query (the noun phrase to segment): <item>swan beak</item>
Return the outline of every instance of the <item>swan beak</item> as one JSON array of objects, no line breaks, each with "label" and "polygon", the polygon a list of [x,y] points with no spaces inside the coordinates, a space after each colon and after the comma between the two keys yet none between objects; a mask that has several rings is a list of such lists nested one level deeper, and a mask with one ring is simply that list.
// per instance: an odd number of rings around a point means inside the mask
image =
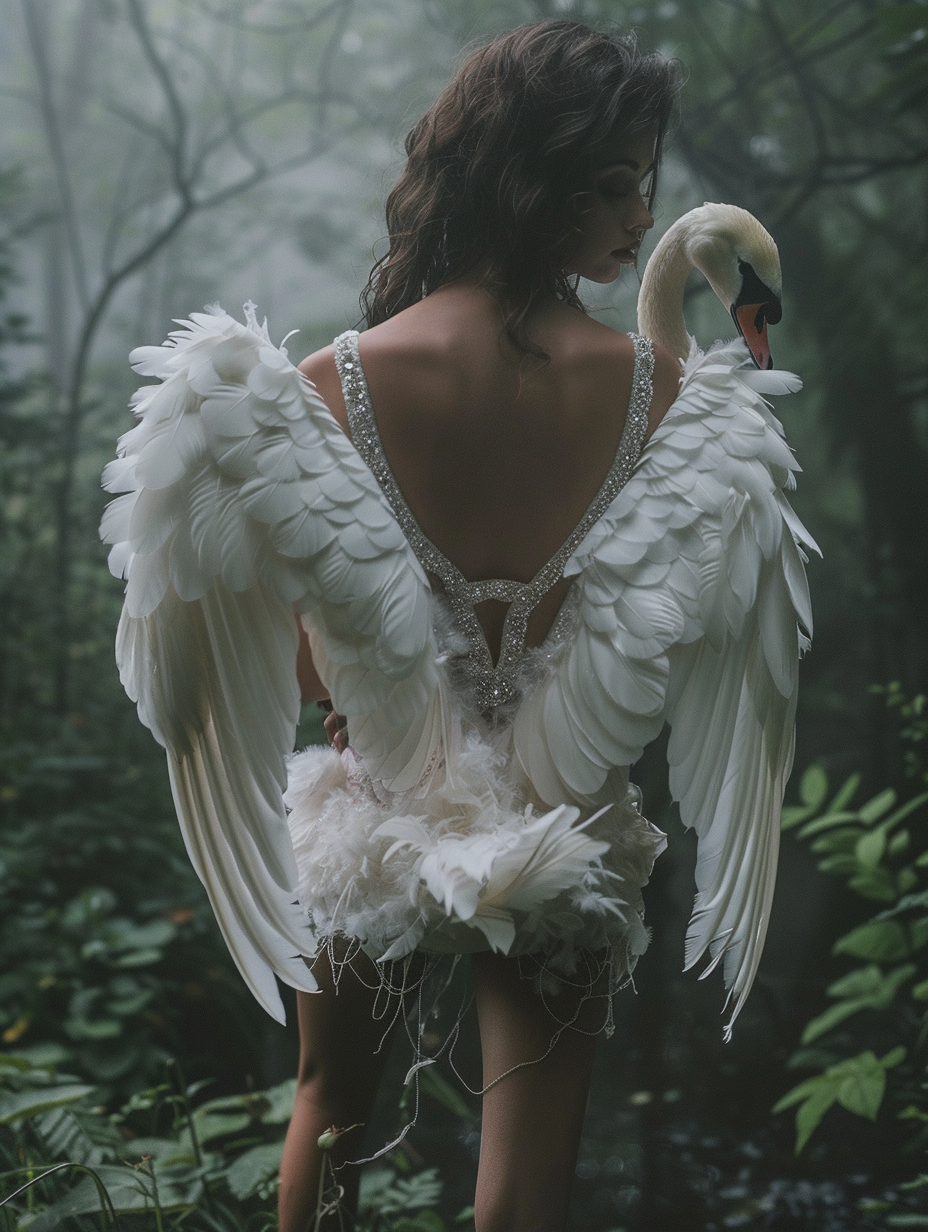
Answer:
[{"label": "swan beak", "polygon": [[755,366],[760,370],[773,369],[773,363],[767,339],[767,315],[771,305],[758,303],[734,305],[731,310],[731,314],[740,334],[746,343]]}]

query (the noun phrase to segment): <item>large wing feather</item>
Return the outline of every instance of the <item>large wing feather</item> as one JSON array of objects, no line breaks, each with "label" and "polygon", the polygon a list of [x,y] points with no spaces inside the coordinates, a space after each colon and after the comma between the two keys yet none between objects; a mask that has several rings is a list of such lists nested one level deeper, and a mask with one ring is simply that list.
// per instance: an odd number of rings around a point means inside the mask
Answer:
[{"label": "large wing feather", "polygon": [[320,672],[339,711],[351,721],[352,742],[375,778],[391,790],[421,783],[444,739],[444,700],[437,677],[426,580],[372,475],[313,388],[272,344],[250,309],[246,326],[218,310],[194,316],[161,347],[141,348],[131,356],[136,372],[162,381],[142,388],[133,401],[139,424],[120,440],[118,459],[105,470],[104,486],[122,494],[106,509],[100,533],[112,544],[111,569],[129,580],[116,645],[121,678],[142,719],[167,748],[173,794],[187,850],[205,887],[230,950],[255,996],[276,1018],[284,1015],[273,974],[300,989],[316,987],[300,956],[316,947],[294,898],[297,875],[282,798],[299,709],[295,607],[311,634]]},{"label": "large wing feather", "polygon": [[666,721],[670,722],[671,787],[685,823],[698,834],[697,895],[687,939],[687,968],[709,950],[710,969],[722,960],[734,1021],[750,990],[762,950],[774,885],[781,804],[792,757],[798,659],[812,627],[802,547],[816,548],[782,495],[798,467],[762,394],[794,391],[800,384],[790,373],[745,371],[746,348],[739,342],[703,353],[694,350],[685,366],[680,395],[652,437],[633,476],[567,564],[580,590],[578,635],[556,670],[522,705],[515,720],[515,749],[524,769],[547,803],[599,801],[608,793],[608,767],[632,764]]}]

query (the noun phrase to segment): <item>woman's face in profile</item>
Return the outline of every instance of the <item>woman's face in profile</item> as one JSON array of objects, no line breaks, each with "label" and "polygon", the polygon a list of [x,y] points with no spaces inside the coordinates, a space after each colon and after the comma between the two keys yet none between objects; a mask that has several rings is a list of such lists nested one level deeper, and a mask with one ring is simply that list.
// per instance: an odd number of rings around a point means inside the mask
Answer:
[{"label": "woman's face in profile", "polygon": [[569,252],[565,267],[566,273],[577,274],[591,281],[604,284],[613,282],[620,274],[623,266],[634,264],[642,236],[654,221],[646,203],[654,168],[656,133],[652,128],[640,132],[618,134],[597,151],[592,162],[592,190],[577,195],[573,200],[575,212]]}]

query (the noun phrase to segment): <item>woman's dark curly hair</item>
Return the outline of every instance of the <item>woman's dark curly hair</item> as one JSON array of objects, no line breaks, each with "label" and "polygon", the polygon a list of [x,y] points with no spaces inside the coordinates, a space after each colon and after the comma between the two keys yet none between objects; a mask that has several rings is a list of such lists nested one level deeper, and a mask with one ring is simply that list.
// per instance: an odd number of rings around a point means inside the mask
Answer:
[{"label": "woman's dark curly hair", "polygon": [[[535,303],[550,293],[580,309],[576,278],[563,272],[563,242],[572,228],[572,200],[592,186],[592,155],[617,131],[633,132],[653,127],[657,135],[656,164],[680,82],[677,63],[640,51],[635,35],[598,32],[573,21],[552,20],[517,28],[473,53],[405,140],[408,163],[385,204],[390,248],[374,267],[360,302],[368,326],[384,321],[456,278],[479,269],[482,284],[497,297],[503,313],[505,333],[518,350],[543,356],[528,340],[524,324]],[[656,173],[649,194],[653,200]]]}]

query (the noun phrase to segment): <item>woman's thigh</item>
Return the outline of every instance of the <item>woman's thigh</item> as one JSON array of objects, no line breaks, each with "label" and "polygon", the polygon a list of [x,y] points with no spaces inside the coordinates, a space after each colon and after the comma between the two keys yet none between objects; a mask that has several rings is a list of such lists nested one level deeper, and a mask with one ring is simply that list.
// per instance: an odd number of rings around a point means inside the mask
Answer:
[{"label": "woman's thigh", "polygon": [[597,1036],[604,1026],[608,1009],[607,976],[596,956],[589,958],[589,981],[579,978],[577,988],[568,988],[556,997],[541,997],[532,980],[521,977],[518,960],[482,953],[472,961],[483,1058],[483,1121],[476,1205],[478,1232],[531,1230],[537,1232],[564,1228],[592,1070]]},{"label": "woman's thigh", "polygon": [[400,999],[385,992],[376,965],[359,951],[348,963],[341,956],[334,969],[328,954],[324,952],[310,965],[321,991],[311,994],[298,994],[297,1001],[300,1041],[299,1083],[314,1085],[322,1097],[348,1109],[359,1098],[366,1102],[379,1079],[386,1057],[389,1038],[402,1010]]},{"label": "woman's thigh", "polygon": [[[370,1117],[387,1054],[388,1038],[401,1006],[399,997],[385,998],[376,966],[360,955],[349,965],[339,963],[335,972],[325,952],[311,966],[320,988],[315,994],[297,992],[300,1050],[297,1091],[281,1165],[279,1198],[280,1232],[306,1232],[314,1223],[322,1158],[317,1139],[328,1128],[353,1129],[338,1141],[328,1158],[336,1168],[346,1210],[353,1211],[357,1200],[358,1169],[341,1169],[342,1164],[364,1156],[364,1125]],[[339,1227],[338,1218],[334,1215],[323,1227]]]}]

